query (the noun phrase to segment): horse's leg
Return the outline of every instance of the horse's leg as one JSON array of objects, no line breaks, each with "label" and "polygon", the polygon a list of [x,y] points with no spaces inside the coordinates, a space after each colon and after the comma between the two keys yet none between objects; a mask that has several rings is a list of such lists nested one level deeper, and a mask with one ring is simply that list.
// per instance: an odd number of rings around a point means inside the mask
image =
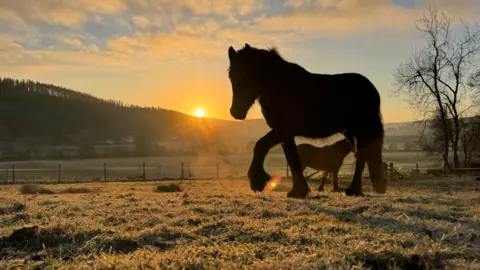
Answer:
[{"label": "horse's leg", "polygon": [[363,195],[362,186],[362,181],[361,179],[364,167],[365,167],[366,160],[357,158],[355,170],[352,182],[348,188],[346,189],[345,194],[348,196],[359,196]]},{"label": "horse's leg", "polygon": [[288,197],[295,198],[305,198],[310,190],[306,182],[302,172],[302,165],[295,142],[294,137],[290,137],[286,139],[282,145],[288,164],[291,169],[292,173],[293,185],[292,189],[287,195]]},{"label": "horse's leg", "polygon": [[338,179],[338,170],[337,170],[333,172],[333,191],[335,192],[339,192]]},{"label": "horse's leg", "polygon": [[323,172],[322,176],[322,180],[321,184],[318,188],[318,191],[324,191],[324,186],[327,178],[328,178],[329,173],[330,172],[326,171],[324,172]]},{"label": "horse's leg", "polygon": [[384,168],[382,156],[383,138],[376,138],[369,144],[368,153],[368,157],[367,161],[369,172],[373,187],[374,191],[378,193],[385,193],[386,191],[387,185],[384,173]]},{"label": "horse's leg", "polygon": [[355,165],[355,170],[352,182],[345,192],[346,196],[359,196],[363,195],[362,186],[362,176],[365,165],[367,160],[368,153],[368,148],[364,147],[363,142],[356,139],[356,151],[355,156],[356,160]]},{"label": "horse's leg", "polygon": [[266,156],[271,148],[276,145],[282,142],[282,140],[278,134],[272,130],[264,136],[258,140],[254,148],[254,155],[248,172],[248,176],[250,180],[250,186],[253,191],[258,191],[262,192],[267,184],[271,177],[265,172],[264,167],[264,161]]}]

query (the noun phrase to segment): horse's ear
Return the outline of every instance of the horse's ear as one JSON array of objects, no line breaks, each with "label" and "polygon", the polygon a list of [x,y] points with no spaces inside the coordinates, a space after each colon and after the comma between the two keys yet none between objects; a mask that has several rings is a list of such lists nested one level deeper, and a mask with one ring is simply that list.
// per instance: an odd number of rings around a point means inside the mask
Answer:
[{"label": "horse's ear", "polygon": [[245,49],[250,50],[252,49],[250,45],[247,43],[245,43]]},{"label": "horse's ear", "polygon": [[233,60],[236,55],[236,52],[232,46],[230,46],[228,50],[229,59],[232,60]]}]

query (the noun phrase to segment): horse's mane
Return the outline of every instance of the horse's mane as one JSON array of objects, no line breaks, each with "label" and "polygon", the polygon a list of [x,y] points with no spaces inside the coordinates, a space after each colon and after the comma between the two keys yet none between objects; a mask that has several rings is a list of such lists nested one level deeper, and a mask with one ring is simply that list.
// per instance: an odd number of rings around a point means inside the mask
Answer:
[{"label": "horse's mane", "polygon": [[[299,65],[295,63],[290,62],[284,59],[280,54],[277,48],[273,46],[266,49],[262,49],[253,47],[251,47],[251,51],[255,55],[262,58],[263,62],[269,66],[275,69],[282,68],[288,68],[292,72],[309,72]],[[243,48],[237,51],[238,54],[240,54],[246,50],[246,45]]]}]

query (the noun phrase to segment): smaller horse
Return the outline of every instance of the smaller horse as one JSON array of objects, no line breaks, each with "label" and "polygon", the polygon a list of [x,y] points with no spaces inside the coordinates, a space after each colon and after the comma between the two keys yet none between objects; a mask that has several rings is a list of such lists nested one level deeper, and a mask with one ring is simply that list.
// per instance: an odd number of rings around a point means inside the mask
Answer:
[{"label": "smaller horse", "polygon": [[323,171],[322,182],[317,191],[324,191],[324,185],[330,172],[333,176],[333,192],[339,192],[338,181],[338,173],[343,163],[344,159],[352,150],[352,146],[348,140],[344,139],[335,143],[335,144],[323,147],[318,147],[308,144],[299,144],[297,147],[302,165],[302,172],[308,167],[319,171]]}]

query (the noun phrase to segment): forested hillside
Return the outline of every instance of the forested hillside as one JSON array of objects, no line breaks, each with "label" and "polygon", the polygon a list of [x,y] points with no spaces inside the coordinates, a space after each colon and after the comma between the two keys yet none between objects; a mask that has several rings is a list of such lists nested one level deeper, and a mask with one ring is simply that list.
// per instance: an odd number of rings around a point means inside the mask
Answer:
[{"label": "forested hillside", "polygon": [[[3,128],[2,137],[13,138],[23,138],[34,137],[51,143],[55,142],[59,143],[70,142],[85,134],[92,140],[119,139],[125,136],[132,135],[139,138],[144,137],[151,137],[160,138],[171,135],[175,124],[186,120],[187,116],[180,113],[161,109],[125,105],[121,102],[104,100],[82,93],[61,87],[30,81],[20,81],[3,77],[0,81],[0,122]],[[158,123],[162,123],[161,127]]]},{"label": "forested hillside", "polygon": [[155,150],[153,146],[156,142],[177,138],[187,141],[199,143],[213,137],[215,132],[206,130],[204,125],[199,120],[185,114],[158,108],[144,107],[123,104],[122,102],[101,99],[62,87],[31,81],[0,78],[0,141],[3,145],[5,153],[11,152],[12,145],[21,145],[28,153],[23,155],[30,155],[43,146],[62,145],[73,145],[80,146],[80,156],[93,156],[93,145],[108,141],[111,144],[120,144],[131,138],[129,142],[134,142],[137,152],[151,152]]}]

